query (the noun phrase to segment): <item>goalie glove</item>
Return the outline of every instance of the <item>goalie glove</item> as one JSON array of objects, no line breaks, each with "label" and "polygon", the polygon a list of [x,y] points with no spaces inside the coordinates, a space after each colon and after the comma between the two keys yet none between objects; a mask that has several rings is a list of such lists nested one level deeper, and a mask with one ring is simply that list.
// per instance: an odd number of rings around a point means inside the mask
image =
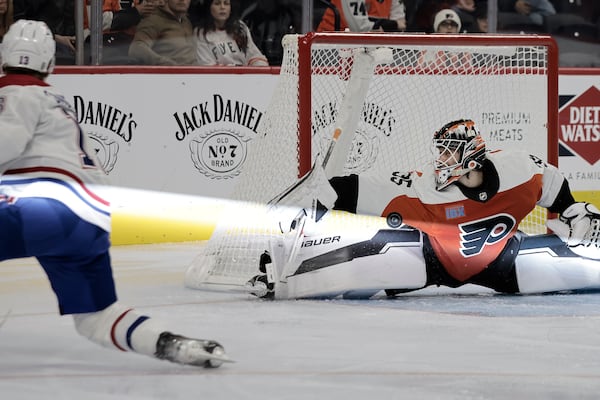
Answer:
[{"label": "goalie glove", "polygon": [[337,198],[337,194],[329,182],[321,165],[319,156],[310,171],[297,182],[268,203],[271,205],[279,207],[292,207],[316,210],[321,206],[327,209],[331,209],[334,205]]},{"label": "goalie glove", "polygon": [[547,220],[547,226],[565,241],[566,241],[569,247],[581,246],[595,248],[600,251],[600,211],[593,205],[589,203],[578,202],[571,205],[562,213],[559,219]]}]

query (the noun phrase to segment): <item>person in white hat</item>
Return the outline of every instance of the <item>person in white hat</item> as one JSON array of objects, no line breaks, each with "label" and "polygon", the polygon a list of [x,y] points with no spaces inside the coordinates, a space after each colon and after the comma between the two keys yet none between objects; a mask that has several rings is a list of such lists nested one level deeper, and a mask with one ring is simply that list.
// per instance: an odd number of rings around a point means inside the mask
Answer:
[{"label": "person in white hat", "polygon": [[454,10],[450,9],[443,9],[436,14],[434,18],[434,22],[433,27],[435,33],[459,33],[461,28],[461,21],[459,16]]}]

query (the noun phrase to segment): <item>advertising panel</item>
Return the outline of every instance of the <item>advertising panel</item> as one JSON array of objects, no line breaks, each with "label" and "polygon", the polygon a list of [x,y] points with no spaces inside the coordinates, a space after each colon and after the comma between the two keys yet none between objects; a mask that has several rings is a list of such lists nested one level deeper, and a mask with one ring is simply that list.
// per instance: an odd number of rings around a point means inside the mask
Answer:
[{"label": "advertising panel", "polygon": [[277,76],[270,74],[245,75],[239,74],[107,74],[77,75],[60,74],[51,76],[50,83],[58,87],[74,106],[81,126],[91,139],[95,152],[114,186],[216,197],[228,197],[232,188],[232,183],[243,167],[246,157],[247,144],[254,137],[275,85]]},{"label": "advertising panel", "polygon": [[600,204],[600,82],[600,71],[586,71],[582,72],[572,71],[568,74],[560,74],[559,79],[559,168],[569,181],[570,187],[575,193],[577,200],[594,202],[596,206]]}]

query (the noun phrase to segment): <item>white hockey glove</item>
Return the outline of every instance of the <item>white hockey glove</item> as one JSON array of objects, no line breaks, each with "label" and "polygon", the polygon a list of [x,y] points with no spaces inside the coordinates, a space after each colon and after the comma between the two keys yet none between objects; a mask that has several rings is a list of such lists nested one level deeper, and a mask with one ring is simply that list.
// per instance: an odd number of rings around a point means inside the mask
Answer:
[{"label": "white hockey glove", "polygon": [[580,246],[590,248],[594,248],[600,251],[600,210],[593,205],[589,203],[578,202],[571,205],[562,213],[559,219],[548,220],[546,225],[567,243],[569,247],[576,247]]}]

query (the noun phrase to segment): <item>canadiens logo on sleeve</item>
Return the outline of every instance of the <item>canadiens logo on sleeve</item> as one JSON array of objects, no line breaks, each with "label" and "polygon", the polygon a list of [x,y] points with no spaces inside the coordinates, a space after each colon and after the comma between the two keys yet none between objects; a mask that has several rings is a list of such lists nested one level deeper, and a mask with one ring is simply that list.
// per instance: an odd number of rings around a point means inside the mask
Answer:
[{"label": "canadiens logo on sleeve", "polygon": [[486,245],[492,245],[504,239],[512,230],[516,224],[515,218],[508,214],[503,213],[478,220],[458,225],[460,232],[460,252],[465,257],[469,257],[477,255],[481,253]]}]

